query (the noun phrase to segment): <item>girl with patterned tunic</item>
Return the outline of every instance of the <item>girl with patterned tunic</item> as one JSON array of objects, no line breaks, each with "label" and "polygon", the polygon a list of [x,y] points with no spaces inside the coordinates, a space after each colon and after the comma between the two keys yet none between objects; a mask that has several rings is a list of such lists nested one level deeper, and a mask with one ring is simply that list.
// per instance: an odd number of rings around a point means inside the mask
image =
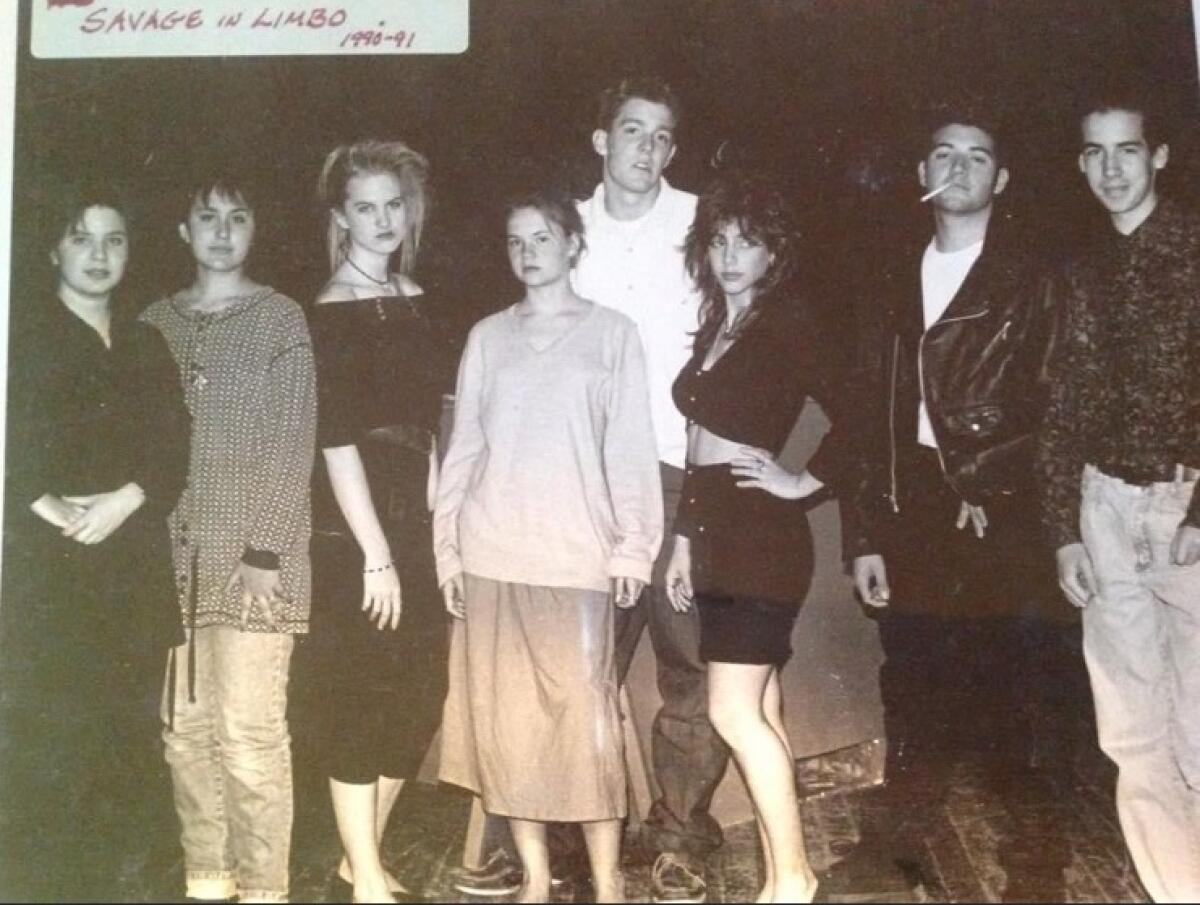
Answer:
[{"label": "girl with patterned tunic", "polygon": [[316,421],[315,378],[309,333],[301,307],[281,293],[251,280],[244,271],[256,228],[251,196],[241,183],[224,176],[191,186],[179,233],[194,257],[196,277],[191,286],[151,305],[141,317],[163,334],[179,367],[193,428],[188,484],[170,522],[179,597],[188,640],[173,651],[164,703],[166,756],[171,769],[185,855],[187,895],[194,899],[286,900],[293,805],[290,744],[286,714],[288,670],[295,635],[307,632],[309,600],[309,495]]}]

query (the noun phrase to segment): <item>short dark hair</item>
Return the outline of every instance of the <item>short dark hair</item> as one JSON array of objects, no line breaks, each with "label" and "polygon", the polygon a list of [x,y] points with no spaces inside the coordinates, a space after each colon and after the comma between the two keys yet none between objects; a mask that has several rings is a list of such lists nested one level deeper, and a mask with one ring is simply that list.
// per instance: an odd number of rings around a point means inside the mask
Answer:
[{"label": "short dark hair", "polygon": [[227,198],[239,200],[252,211],[257,211],[258,195],[254,179],[245,171],[238,167],[230,165],[217,165],[194,172],[187,182],[183,193],[179,196],[177,209],[181,220],[185,221],[195,202],[207,202],[215,196],[223,196]]},{"label": "short dark hair", "polygon": [[575,260],[586,251],[585,228],[576,204],[570,193],[556,185],[518,192],[510,197],[504,204],[504,217],[506,221],[517,211],[527,209],[534,209],[541,213],[546,220],[559,226],[566,236],[576,236],[579,242],[579,248]]},{"label": "short dark hair", "polygon": [[685,263],[702,296],[697,344],[702,347],[710,343],[720,329],[726,314],[723,291],[708,261],[708,251],[713,238],[725,224],[736,220],[743,235],[760,241],[775,258],[758,286],[749,317],[754,318],[769,306],[791,303],[791,294],[776,291],[788,282],[797,270],[799,239],[792,205],[775,183],[766,177],[740,169],[729,169],[722,172],[705,190],[699,198],[695,217],[684,244]]},{"label": "short dark hair", "polygon": [[1076,126],[1081,129],[1083,120],[1091,114],[1123,111],[1138,114],[1142,119],[1143,137],[1151,150],[1169,142],[1165,127],[1166,117],[1154,93],[1146,87],[1131,81],[1120,80],[1093,88],[1081,96],[1076,104]]},{"label": "short dark hair", "polygon": [[999,166],[1006,166],[1007,152],[1003,115],[997,104],[982,96],[968,93],[940,98],[925,108],[922,121],[921,144],[917,156],[924,159],[932,146],[933,136],[944,127],[951,125],[969,126],[985,132],[992,140],[995,158]]},{"label": "short dark hair", "polygon": [[38,238],[39,247],[44,250],[52,250],[66,234],[79,223],[87,210],[96,207],[112,209],[119,213],[125,221],[127,230],[132,220],[130,199],[121,185],[111,182],[74,182],[48,178],[35,192],[37,206]]},{"label": "short dark hair", "polygon": [[670,85],[660,77],[653,75],[638,75],[624,77],[620,82],[603,90],[598,99],[597,128],[605,131],[610,130],[618,112],[629,99],[637,98],[662,104],[671,110],[677,129],[682,119],[682,105],[678,96]]}]

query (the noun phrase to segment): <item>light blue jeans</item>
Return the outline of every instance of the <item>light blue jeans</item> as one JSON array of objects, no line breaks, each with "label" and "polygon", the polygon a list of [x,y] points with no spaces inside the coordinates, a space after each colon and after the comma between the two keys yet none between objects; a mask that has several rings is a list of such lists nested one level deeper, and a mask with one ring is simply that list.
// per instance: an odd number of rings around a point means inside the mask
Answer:
[{"label": "light blue jeans", "polygon": [[1121,826],[1140,879],[1154,901],[1200,901],[1200,564],[1185,567],[1171,564],[1168,551],[1190,501],[1196,481],[1163,482],[1144,487],[1129,485],[1088,465],[1082,477],[1081,535],[1094,569],[1098,592],[1083,612],[1084,647],[1095,703],[1100,747],[1118,765],[1117,805]]},{"label": "light blue jeans", "polygon": [[165,752],[171,771],[185,857],[187,896],[205,899],[238,898],[243,902],[287,901],[290,842],[293,818],[292,764],[286,710],[289,664],[294,642],[292,635],[245,632],[228,626],[212,626],[195,630],[194,701],[189,701],[188,645],[174,649],[174,707],[172,715],[170,670],[163,706]]}]

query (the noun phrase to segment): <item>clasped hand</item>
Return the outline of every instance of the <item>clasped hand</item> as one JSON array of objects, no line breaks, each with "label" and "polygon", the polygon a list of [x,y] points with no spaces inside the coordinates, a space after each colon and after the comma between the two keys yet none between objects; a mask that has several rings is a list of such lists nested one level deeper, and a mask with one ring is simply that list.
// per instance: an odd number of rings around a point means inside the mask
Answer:
[{"label": "clasped hand", "polygon": [[119,529],[129,517],[141,507],[145,499],[142,489],[134,482],[113,491],[89,495],[59,496],[47,494],[32,504],[31,509],[44,520],[61,529],[64,536],[86,545],[100,544]]}]

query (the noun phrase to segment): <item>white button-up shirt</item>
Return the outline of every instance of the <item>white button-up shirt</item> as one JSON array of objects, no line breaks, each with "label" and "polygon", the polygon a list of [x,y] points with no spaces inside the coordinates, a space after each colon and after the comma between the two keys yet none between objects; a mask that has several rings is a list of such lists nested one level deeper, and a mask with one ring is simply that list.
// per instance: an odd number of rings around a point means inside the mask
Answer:
[{"label": "white button-up shirt", "polygon": [[644,348],[652,417],[660,462],[683,469],[687,448],[686,421],[673,402],[671,384],[690,358],[701,298],[684,267],[683,244],[695,215],[697,196],[673,188],[664,179],[654,205],[644,216],[632,221],[615,220],[605,209],[603,183],[592,196],[577,203],[584,224],[587,249],[573,272],[573,284],[577,294],[623,313],[635,322]]}]

